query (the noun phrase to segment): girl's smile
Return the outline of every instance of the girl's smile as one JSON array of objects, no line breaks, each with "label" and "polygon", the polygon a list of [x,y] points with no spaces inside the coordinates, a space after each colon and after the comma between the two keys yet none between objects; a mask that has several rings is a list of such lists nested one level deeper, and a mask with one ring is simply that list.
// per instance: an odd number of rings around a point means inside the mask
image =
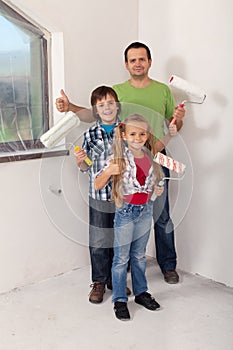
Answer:
[{"label": "girl's smile", "polygon": [[126,127],[125,132],[122,133],[123,138],[127,143],[128,147],[132,152],[132,153],[136,155],[135,152],[136,152],[138,156],[141,150],[141,149],[145,144],[148,138],[147,124],[142,122],[134,121],[133,124],[127,124]]}]

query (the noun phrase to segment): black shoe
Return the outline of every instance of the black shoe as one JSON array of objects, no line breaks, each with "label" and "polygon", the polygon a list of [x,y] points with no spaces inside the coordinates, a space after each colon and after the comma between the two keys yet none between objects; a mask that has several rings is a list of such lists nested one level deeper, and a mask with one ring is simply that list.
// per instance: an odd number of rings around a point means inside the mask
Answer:
[{"label": "black shoe", "polygon": [[127,307],[127,303],[125,302],[115,302],[114,304],[114,308],[115,314],[118,319],[123,321],[128,320],[130,319],[130,315]]},{"label": "black shoe", "polygon": [[135,297],[135,302],[141,305],[150,310],[155,310],[160,308],[160,306],[151,295],[147,292],[143,292]]},{"label": "black shoe", "polygon": [[168,270],[163,272],[164,278],[165,281],[170,284],[177,284],[179,281],[179,276],[175,270]]}]

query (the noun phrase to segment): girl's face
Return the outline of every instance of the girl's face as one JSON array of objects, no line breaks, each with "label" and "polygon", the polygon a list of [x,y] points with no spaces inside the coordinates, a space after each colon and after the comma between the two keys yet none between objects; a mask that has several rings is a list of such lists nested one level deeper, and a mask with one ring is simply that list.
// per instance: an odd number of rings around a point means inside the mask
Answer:
[{"label": "girl's face", "polygon": [[136,150],[135,151],[139,150],[143,147],[147,140],[149,135],[147,129],[147,124],[143,122],[135,121],[131,125],[130,123],[125,125],[125,132],[122,132],[123,139],[127,142],[128,146],[128,148],[132,151]]},{"label": "girl's face", "polygon": [[97,101],[96,105],[97,113],[98,114],[100,118],[102,123],[107,125],[111,125],[115,123],[116,121],[117,114],[118,108],[117,104],[114,98],[114,97],[109,94],[107,94],[106,97],[103,98]]}]

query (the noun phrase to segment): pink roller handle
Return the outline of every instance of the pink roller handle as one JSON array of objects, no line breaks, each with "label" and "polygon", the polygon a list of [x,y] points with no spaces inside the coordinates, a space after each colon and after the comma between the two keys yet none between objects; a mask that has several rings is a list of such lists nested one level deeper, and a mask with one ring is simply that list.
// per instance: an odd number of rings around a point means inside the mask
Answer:
[{"label": "pink roller handle", "polygon": [[[175,117],[173,117],[170,123],[170,124],[174,124],[176,122],[177,118]],[[180,103],[182,104],[180,104],[175,108],[181,107],[182,108],[186,105],[184,103]]]}]

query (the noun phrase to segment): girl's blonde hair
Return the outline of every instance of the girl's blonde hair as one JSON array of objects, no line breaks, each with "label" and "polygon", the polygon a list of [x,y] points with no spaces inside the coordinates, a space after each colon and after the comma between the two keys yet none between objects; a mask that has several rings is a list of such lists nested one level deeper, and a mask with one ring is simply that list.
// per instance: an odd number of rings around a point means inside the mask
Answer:
[{"label": "girl's blonde hair", "polygon": [[140,122],[146,124],[147,128],[148,138],[145,144],[147,154],[152,162],[156,179],[157,184],[164,175],[162,171],[161,166],[154,162],[153,163],[153,158],[157,152],[156,146],[156,142],[150,125],[143,115],[137,114],[131,114],[125,119],[123,123],[119,123],[116,129],[115,137],[112,148],[114,157],[114,163],[119,165],[120,173],[119,175],[113,175],[112,188],[112,196],[115,201],[116,206],[118,207],[122,206],[123,201],[122,184],[122,175],[124,172],[126,167],[126,163],[124,155],[125,142],[123,139],[122,133],[125,131],[127,124],[134,124],[134,122]]}]

